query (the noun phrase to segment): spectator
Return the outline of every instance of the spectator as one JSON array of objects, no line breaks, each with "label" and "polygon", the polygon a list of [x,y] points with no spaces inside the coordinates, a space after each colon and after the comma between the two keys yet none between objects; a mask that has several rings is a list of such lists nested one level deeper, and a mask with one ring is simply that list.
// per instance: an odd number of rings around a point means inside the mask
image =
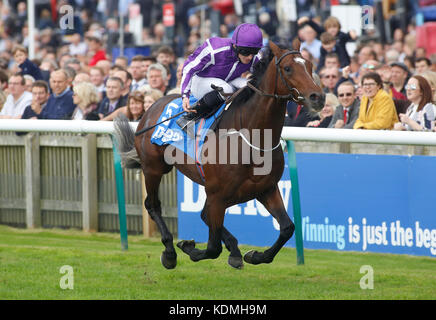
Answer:
[{"label": "spectator", "polygon": [[422,131],[430,131],[434,129],[436,117],[436,107],[432,102],[432,93],[430,85],[424,77],[417,75],[410,78],[406,86],[407,98],[411,103],[406,112],[399,115],[400,122],[396,123],[394,127],[395,130]]},{"label": "spectator", "polygon": [[102,46],[102,40],[101,35],[99,35],[96,31],[92,34],[87,36],[89,50],[92,54],[92,56],[88,64],[90,66],[94,66],[101,60],[107,60],[106,53]]},{"label": "spectator", "polygon": [[177,79],[176,86],[169,90],[167,94],[176,94],[180,93],[181,89],[181,84],[183,67],[183,63],[180,63],[177,68],[176,77]]},{"label": "spectator", "polygon": [[[329,43],[328,47],[322,46],[320,53],[321,53],[320,64],[322,57],[323,53],[323,49],[327,51],[324,53],[333,52],[337,53],[340,63],[340,67],[344,67],[350,64],[350,58],[346,48],[346,44],[351,41],[355,41],[357,38],[356,32],[352,30],[347,33],[341,32],[341,26],[340,22],[336,17],[330,16],[324,22],[323,27],[322,27],[306,17],[301,18],[299,22],[305,21],[317,32],[320,37],[321,42],[323,42],[323,33],[324,35],[325,44]],[[326,33],[332,36],[331,37],[327,37]]]},{"label": "spectator", "polygon": [[334,52],[330,52],[326,54],[325,59],[325,64],[324,64],[326,68],[336,67],[336,68],[340,69],[341,66],[340,63],[338,55]]},{"label": "spectator", "polygon": [[146,111],[150,108],[153,103],[162,97],[163,97],[163,93],[159,90],[155,89],[151,89],[147,91],[145,91],[144,96],[144,111]]},{"label": "spectator", "polygon": [[284,125],[287,126],[302,127],[306,127],[307,124],[312,121],[318,120],[320,119],[317,113],[310,113],[307,108],[303,105],[296,105],[295,108],[291,107],[295,105],[292,101],[289,101],[287,105],[287,117],[285,117],[285,120]]},{"label": "spectator", "polygon": [[76,58],[71,58],[67,60],[64,65],[64,68],[70,67],[75,70],[76,73],[78,73],[82,72],[81,62]]},{"label": "spectator", "polygon": [[105,78],[104,71],[100,68],[95,66],[90,69],[89,73],[90,77],[90,81],[97,89],[99,93],[101,101],[104,97],[105,95],[105,91],[104,78]]},{"label": "spectator", "polygon": [[339,69],[336,67],[331,67],[329,68],[325,68],[320,71],[320,75],[323,88],[324,92],[327,93],[334,93],[336,85],[339,79]]},{"label": "spectator", "polygon": [[123,105],[126,105],[128,96],[130,92],[131,84],[133,79],[131,74],[126,70],[125,69],[121,69],[113,73],[113,77],[116,77],[122,80],[123,84],[122,93],[123,101]]},{"label": "spectator", "polygon": [[117,109],[125,105],[125,101],[122,96],[122,93],[124,85],[123,80],[115,76],[107,79],[106,85],[106,96],[100,103],[97,112],[101,120],[106,117]]},{"label": "spectator", "polygon": [[167,86],[167,82],[168,78],[167,71],[164,66],[158,63],[149,66],[148,71],[147,77],[149,84],[150,88],[159,90],[165,95],[168,88]]},{"label": "spectator", "polygon": [[109,75],[109,73],[111,66],[111,65],[110,61],[106,60],[99,60],[95,65],[95,66],[100,68],[104,71],[105,77],[106,79]]},{"label": "spectator", "polygon": [[12,75],[9,79],[9,91],[10,93],[7,97],[2,109],[0,113],[0,119],[20,119],[26,107],[31,104],[32,98],[32,94],[26,90],[25,80],[23,75],[18,73],[19,74]]},{"label": "spectator", "polygon": [[427,80],[430,85],[432,91],[432,95],[433,99],[432,100],[435,105],[436,101],[436,72],[430,71],[426,71],[421,74],[426,80]]},{"label": "spectator", "polygon": [[373,72],[364,75],[361,80],[361,84],[363,89],[363,95],[360,106],[359,116],[353,127],[355,129],[370,129],[374,130],[387,129],[392,129],[395,123],[398,122],[398,119],[394,103],[392,99],[382,88],[382,79],[377,73]]},{"label": "spectator", "polygon": [[9,78],[7,73],[2,69],[0,67],[0,111],[1,111],[6,100],[7,95],[5,91],[5,90],[7,87]]},{"label": "spectator", "polygon": [[[325,32],[321,34],[320,39],[321,42],[320,57],[317,69],[318,73],[325,65],[326,54],[334,53],[335,49],[336,41],[334,37],[334,36],[327,32]],[[338,68],[340,67],[339,65]]]},{"label": "spectator", "polygon": [[175,61],[175,55],[174,51],[171,47],[167,46],[162,46],[158,49],[156,57],[157,62],[161,64],[166,67],[168,67],[170,76],[168,86],[170,88],[174,88],[176,85],[177,81],[176,70],[176,66],[174,65]]},{"label": "spectator", "polygon": [[301,44],[300,50],[302,49],[306,49],[311,53],[314,58],[316,63],[318,63],[320,59],[321,47],[321,41],[316,38],[317,34],[315,30],[310,25],[306,24],[302,29],[302,33],[304,41]]},{"label": "spectator", "polygon": [[68,85],[68,75],[65,69],[59,69],[59,70],[52,72],[50,78],[50,86],[52,90],[52,93],[49,98],[45,107],[42,111],[39,117],[41,119],[70,119],[72,114],[76,107],[73,102],[73,98],[72,97],[73,93]]},{"label": "spectator", "polygon": [[128,68],[128,58],[124,56],[119,56],[115,59],[114,64],[115,65],[119,65],[126,69]]},{"label": "spectator", "polygon": [[375,51],[369,46],[363,46],[358,52],[358,63],[361,67],[366,61],[371,60],[376,60],[377,62],[377,55]]},{"label": "spectator", "polygon": [[375,71],[381,76],[383,83],[383,88],[394,100],[407,100],[406,96],[400,92],[397,91],[393,85],[391,81],[392,77],[392,71],[390,66],[388,65],[381,65],[377,67]]},{"label": "spectator", "polygon": [[129,95],[127,105],[118,109],[117,111],[113,113],[103,120],[113,120],[113,116],[117,116],[118,114],[122,113],[131,121],[135,121],[135,122],[139,121],[144,113],[144,94],[139,91],[134,91]]},{"label": "spectator", "polygon": [[12,52],[14,59],[19,68],[21,69],[21,73],[24,75],[30,75],[36,80],[42,80],[43,78],[40,68],[28,59],[28,53],[26,48],[22,46],[18,45],[16,45]]},{"label": "spectator", "polygon": [[48,84],[42,80],[36,80],[32,85],[32,90],[31,88],[32,96],[32,100],[30,105],[26,107],[22,115],[21,119],[37,119],[42,111],[46,105],[50,95]]},{"label": "spectator", "polygon": [[132,76],[133,79],[131,87],[131,91],[135,91],[137,90],[144,85],[147,84],[146,74],[143,67],[144,56],[138,55],[134,57],[133,57],[130,65],[130,69]]},{"label": "spectator", "polygon": [[328,93],[326,95],[325,104],[323,108],[319,113],[319,115],[320,119],[309,122],[306,126],[309,127],[314,127],[325,128],[329,127],[331,121],[336,109],[339,104],[339,102],[337,98],[334,94]]},{"label": "spectator", "polygon": [[74,33],[74,34],[70,36],[70,44],[68,47],[70,56],[85,56],[87,52],[88,49],[86,43],[81,40],[81,35],[78,33]]},{"label": "spectator", "polygon": [[33,83],[35,82],[35,79],[31,76],[32,75],[26,74],[23,76],[25,80],[26,91],[31,92]]},{"label": "spectator", "polygon": [[98,120],[100,119],[96,112],[98,105],[99,99],[99,95],[97,90],[93,84],[88,82],[80,82],[82,83],[75,84],[73,90],[73,103],[77,106],[74,111],[72,115],[72,120]]},{"label": "spectator", "polygon": [[353,129],[354,124],[357,119],[359,115],[360,102],[356,95],[354,84],[350,81],[342,82],[338,89],[338,93],[339,105],[336,109],[332,119],[329,125],[329,128],[338,128]]},{"label": "spectator", "polygon": [[407,80],[409,76],[409,71],[407,67],[404,63],[398,62],[394,62],[390,64],[391,68],[391,82],[394,89],[398,92],[399,92],[405,96],[406,94],[405,86],[407,82]]},{"label": "spectator", "polygon": [[432,64],[430,60],[431,59],[429,59],[425,57],[421,57],[421,58],[416,59],[415,64],[415,70],[416,74],[421,74],[426,71],[429,71]]},{"label": "spectator", "polygon": [[88,73],[81,72],[81,73],[76,74],[72,83],[72,85],[73,87],[78,84],[84,82],[91,82],[90,77]]}]

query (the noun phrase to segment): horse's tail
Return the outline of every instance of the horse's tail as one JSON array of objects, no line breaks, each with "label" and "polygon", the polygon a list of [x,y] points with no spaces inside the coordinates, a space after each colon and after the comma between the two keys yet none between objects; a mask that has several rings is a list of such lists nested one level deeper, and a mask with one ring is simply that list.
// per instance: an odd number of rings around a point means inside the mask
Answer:
[{"label": "horse's tail", "polygon": [[120,154],[122,161],[122,165],[124,168],[133,169],[141,167],[140,160],[135,147],[134,142],[135,134],[131,127],[127,118],[124,114],[120,114],[114,121],[115,137],[117,141]]}]

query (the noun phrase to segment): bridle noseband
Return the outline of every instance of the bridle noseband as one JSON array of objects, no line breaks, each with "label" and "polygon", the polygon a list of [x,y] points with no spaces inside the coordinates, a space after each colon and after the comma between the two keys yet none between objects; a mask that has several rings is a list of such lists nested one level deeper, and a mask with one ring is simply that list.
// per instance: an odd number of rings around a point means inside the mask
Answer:
[{"label": "bridle noseband", "polygon": [[[298,89],[290,87],[284,78],[280,68],[280,64],[283,58],[289,55],[294,54],[300,54],[300,52],[296,50],[289,50],[283,54],[280,58],[275,57],[275,65],[277,70],[276,75],[276,79],[275,83],[277,84],[277,79],[280,75],[280,78],[285,85],[287,89],[291,92],[290,94],[286,95],[271,94],[263,92],[248,82],[246,85],[258,93],[264,96],[271,97],[278,99],[291,100],[295,102],[300,104],[305,98],[299,93]],[[293,91],[296,95],[296,97],[293,93]]]}]

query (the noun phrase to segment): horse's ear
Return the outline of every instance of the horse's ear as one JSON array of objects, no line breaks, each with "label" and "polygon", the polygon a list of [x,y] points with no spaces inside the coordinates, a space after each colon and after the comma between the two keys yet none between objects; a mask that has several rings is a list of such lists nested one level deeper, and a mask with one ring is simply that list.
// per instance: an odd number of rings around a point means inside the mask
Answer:
[{"label": "horse's ear", "polygon": [[269,42],[269,46],[275,56],[280,56],[280,49],[274,42],[270,41]]},{"label": "horse's ear", "polygon": [[298,37],[297,38],[296,36],[292,42],[292,46],[293,50],[300,51],[301,42],[300,41]]}]

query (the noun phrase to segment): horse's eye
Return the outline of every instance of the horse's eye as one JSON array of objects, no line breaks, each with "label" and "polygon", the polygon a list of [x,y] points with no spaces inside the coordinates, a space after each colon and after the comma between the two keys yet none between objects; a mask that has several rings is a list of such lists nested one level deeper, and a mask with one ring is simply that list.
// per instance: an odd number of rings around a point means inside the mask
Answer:
[{"label": "horse's eye", "polygon": [[291,67],[287,66],[285,66],[284,69],[284,71],[289,73],[291,71]]}]

